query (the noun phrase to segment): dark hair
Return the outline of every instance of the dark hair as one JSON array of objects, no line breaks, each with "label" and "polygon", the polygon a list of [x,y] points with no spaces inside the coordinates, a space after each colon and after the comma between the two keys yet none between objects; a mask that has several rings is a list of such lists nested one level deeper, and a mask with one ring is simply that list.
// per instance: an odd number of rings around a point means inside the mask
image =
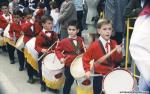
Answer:
[{"label": "dark hair", "polygon": [[46,23],[47,20],[53,21],[53,18],[50,16],[45,16],[45,15],[41,17],[41,21],[42,23]]},{"label": "dark hair", "polygon": [[31,15],[32,15],[33,12],[32,11],[30,8],[24,8],[23,13],[24,16]]},{"label": "dark hair", "polygon": [[144,5],[144,6],[148,6],[146,5],[150,6],[150,0],[145,0]]},{"label": "dark hair", "polygon": [[45,6],[44,3],[40,2],[39,1],[38,6],[41,10],[42,9],[46,7]]},{"label": "dark hair", "polygon": [[2,8],[2,6],[7,6],[8,8],[9,2],[5,1],[4,2],[0,2],[0,8]]},{"label": "dark hair", "polygon": [[14,10],[13,11],[13,15],[17,15],[21,17],[23,16],[23,14],[18,8]]},{"label": "dark hair", "polygon": [[51,5],[53,9],[57,8],[57,5],[55,1],[51,1],[50,4]]},{"label": "dark hair", "polygon": [[70,26],[74,26],[78,29],[79,29],[79,25],[77,21],[78,20],[72,20],[68,22],[68,28]]}]

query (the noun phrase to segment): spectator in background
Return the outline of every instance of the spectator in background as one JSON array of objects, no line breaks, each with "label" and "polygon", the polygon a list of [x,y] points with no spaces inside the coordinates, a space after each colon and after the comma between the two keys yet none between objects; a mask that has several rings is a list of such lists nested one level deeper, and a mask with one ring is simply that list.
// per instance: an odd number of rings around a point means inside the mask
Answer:
[{"label": "spectator in background", "polygon": [[83,29],[82,23],[83,19],[82,21],[83,15],[83,0],[73,0],[77,13],[77,20],[79,24],[79,31],[78,35],[81,36],[81,32]]},{"label": "spectator in background", "polygon": [[65,0],[62,4],[60,9],[60,13],[59,16],[58,21],[60,24],[61,25],[60,36],[61,39],[68,37],[67,26],[68,22],[72,20],[77,20],[77,15],[75,7],[72,0]]},{"label": "spectator in background", "polygon": [[50,4],[51,10],[51,14],[50,15],[52,16],[53,20],[53,31],[57,33],[58,35],[60,32],[60,25],[58,21],[59,14],[59,10],[56,5],[56,2],[55,1],[51,1]]},{"label": "spectator in background", "polygon": [[150,0],[145,0],[145,4],[144,7],[141,12],[136,21],[134,26],[134,30],[132,34],[129,48],[130,50],[131,55],[141,74],[139,81],[139,91],[148,91],[144,94],[149,94],[150,90],[150,65],[149,61],[150,63],[150,57],[149,59],[150,55]]},{"label": "spectator in background", "polygon": [[141,4],[141,0],[130,0],[130,1],[124,10],[124,11],[123,15],[127,18],[132,17],[137,17],[141,10],[142,9]]},{"label": "spectator in background", "polygon": [[86,22],[87,26],[87,30],[88,32],[86,33],[89,33],[88,44],[90,44],[93,40],[94,42],[94,38],[95,39],[97,34],[96,29],[96,24],[99,18],[99,14],[97,10],[97,7],[100,1],[101,0],[85,0],[85,2],[87,6],[88,9],[86,10],[88,10],[87,15]]},{"label": "spectator in background", "polygon": [[123,34],[125,33],[125,19],[123,15],[124,8],[125,8],[128,3],[129,0],[106,0],[105,5],[105,18],[111,20],[112,20],[113,25],[114,29],[114,33],[115,33],[114,39],[116,40],[118,44],[122,43]]}]

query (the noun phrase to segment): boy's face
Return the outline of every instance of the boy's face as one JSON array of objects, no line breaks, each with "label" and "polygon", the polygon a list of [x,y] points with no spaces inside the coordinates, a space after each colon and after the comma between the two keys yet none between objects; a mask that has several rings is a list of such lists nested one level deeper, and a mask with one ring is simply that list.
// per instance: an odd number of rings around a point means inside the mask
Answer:
[{"label": "boy's face", "polygon": [[9,13],[9,9],[8,6],[2,6],[1,8],[4,14],[8,14]]},{"label": "boy's face", "polygon": [[48,31],[52,31],[53,25],[53,21],[48,20],[44,23],[42,23],[43,28]]},{"label": "boy's face", "polygon": [[28,14],[30,15],[26,15],[25,18],[26,21],[30,21],[30,20],[32,17],[32,15]]},{"label": "boy's face", "polygon": [[19,23],[21,19],[22,18],[18,15],[14,15],[14,21],[17,23]]},{"label": "boy's face", "polygon": [[98,33],[99,33],[101,37],[107,41],[110,39],[112,32],[112,25],[110,24],[104,24],[104,26],[103,24],[101,28],[98,28]]},{"label": "boy's face", "polygon": [[73,38],[74,37],[76,37],[78,32],[79,32],[79,29],[76,28],[76,26],[68,26],[68,30],[67,28],[69,36]]}]

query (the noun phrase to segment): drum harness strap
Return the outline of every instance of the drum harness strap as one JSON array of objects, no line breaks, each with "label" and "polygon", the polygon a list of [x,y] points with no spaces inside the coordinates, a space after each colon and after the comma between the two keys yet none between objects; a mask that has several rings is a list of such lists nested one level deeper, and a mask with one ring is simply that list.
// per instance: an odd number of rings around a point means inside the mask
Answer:
[{"label": "drum harness strap", "polygon": [[[106,66],[111,66],[112,65],[111,62],[111,56],[105,60],[107,60],[107,63],[101,63],[101,65]],[[104,55],[106,54],[106,51],[105,51],[103,46],[101,40],[98,40],[99,42],[100,49],[101,47]],[[110,42],[111,44],[111,41]],[[111,48],[112,50],[112,47]]]}]

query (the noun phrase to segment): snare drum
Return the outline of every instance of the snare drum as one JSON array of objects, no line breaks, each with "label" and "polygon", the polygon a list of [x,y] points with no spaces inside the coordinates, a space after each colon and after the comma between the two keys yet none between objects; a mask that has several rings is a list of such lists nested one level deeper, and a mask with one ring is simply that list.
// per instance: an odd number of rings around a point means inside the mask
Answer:
[{"label": "snare drum", "polygon": [[133,77],[129,71],[122,69],[117,69],[111,72],[106,75],[103,81],[103,90],[105,93],[106,94],[121,94],[121,92],[130,92],[134,90],[135,86],[135,82]]},{"label": "snare drum", "polygon": [[38,53],[35,49],[35,44],[36,38],[34,37],[28,41],[25,45],[24,52],[24,56],[26,59],[27,63],[31,65],[31,67],[37,71],[39,70],[38,67],[38,62],[37,64],[38,60]]},{"label": "snare drum", "polygon": [[23,49],[25,45],[23,41],[24,37],[24,35],[20,36],[20,37],[17,41],[15,45],[16,48],[20,50],[22,50]]},{"label": "snare drum", "polygon": [[92,90],[93,86],[93,82],[91,77],[91,79],[86,79],[84,76],[83,78],[77,79],[76,93],[77,94],[93,94],[93,88]]},{"label": "snare drum", "polygon": [[48,87],[52,89],[60,89],[61,87],[64,83],[64,73],[63,75],[64,68],[64,64],[61,64],[56,55],[54,54],[56,53],[50,53],[52,54],[47,54],[49,55],[45,56],[42,62],[42,78],[46,85]]},{"label": "snare drum", "polygon": [[3,46],[4,42],[3,38],[0,34],[0,46]]},{"label": "snare drum", "polygon": [[[76,93],[77,94],[93,94],[92,83],[93,82],[89,79],[86,79],[85,76],[85,72],[83,67],[82,58],[83,55],[80,55],[76,57],[71,64],[70,69],[71,75],[77,80]],[[91,61],[90,64],[93,64],[93,61]]]},{"label": "snare drum", "polygon": [[[81,78],[85,76],[85,71],[84,72],[83,63],[82,63],[82,56],[84,56],[82,54],[76,57],[75,59],[73,60],[73,62],[71,63],[70,70],[72,76],[76,79],[78,79]],[[91,67],[94,62],[93,60],[90,63],[91,64]],[[91,68],[92,68],[92,67]]]}]

